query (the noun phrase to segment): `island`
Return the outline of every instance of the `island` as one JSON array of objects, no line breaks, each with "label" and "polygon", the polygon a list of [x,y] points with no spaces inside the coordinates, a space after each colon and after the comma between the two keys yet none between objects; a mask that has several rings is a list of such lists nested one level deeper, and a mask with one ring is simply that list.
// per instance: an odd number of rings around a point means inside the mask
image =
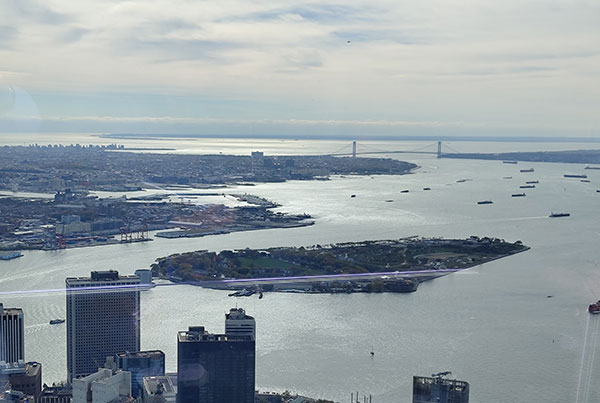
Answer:
[{"label": "island", "polygon": [[596,164],[600,164],[600,150],[566,150],[564,151],[548,151],[526,152],[489,153],[450,153],[442,154],[441,158],[469,159],[492,160],[501,160],[507,163],[517,163],[517,161],[530,162],[546,162],[569,163]]},{"label": "island", "polygon": [[218,253],[204,250],[172,255],[158,258],[151,268],[154,276],[180,283],[187,283],[209,288],[232,290],[231,296],[249,296],[257,293],[261,296],[264,291],[278,291],[320,293],[385,292],[415,292],[419,283],[530,249],[520,241],[510,242],[495,238],[472,236],[466,239],[448,239],[411,237],[394,240],[374,240],[302,247],[275,247],[264,249],[225,250]]}]

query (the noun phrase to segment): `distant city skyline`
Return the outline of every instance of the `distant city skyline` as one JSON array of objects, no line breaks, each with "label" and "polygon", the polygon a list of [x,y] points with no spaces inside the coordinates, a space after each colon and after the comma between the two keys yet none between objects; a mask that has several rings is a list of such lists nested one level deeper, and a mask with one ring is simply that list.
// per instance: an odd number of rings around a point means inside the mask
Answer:
[{"label": "distant city skyline", "polygon": [[163,0],[150,3],[139,0],[125,1],[22,0],[1,2],[0,13],[6,17],[0,25],[0,133],[65,131],[80,132],[181,133],[204,135],[337,136],[349,133],[378,136],[386,135],[567,136],[592,137],[598,135],[599,52],[596,46],[600,31],[597,21],[600,5],[591,1],[553,3],[512,0],[500,3],[469,0],[391,1],[325,2],[301,1],[289,6],[272,0],[250,3],[234,0],[224,3],[207,4]]}]

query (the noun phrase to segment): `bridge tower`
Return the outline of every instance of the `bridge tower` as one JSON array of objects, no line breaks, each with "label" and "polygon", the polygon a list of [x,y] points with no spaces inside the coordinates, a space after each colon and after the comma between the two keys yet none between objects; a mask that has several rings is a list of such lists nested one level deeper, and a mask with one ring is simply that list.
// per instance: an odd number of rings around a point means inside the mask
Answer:
[{"label": "bridge tower", "polygon": [[352,157],[356,157],[356,153],[357,145],[356,141],[353,141],[352,146]]},{"label": "bridge tower", "polygon": [[443,142],[439,141],[437,143],[437,158],[441,158],[442,150],[442,143]]}]

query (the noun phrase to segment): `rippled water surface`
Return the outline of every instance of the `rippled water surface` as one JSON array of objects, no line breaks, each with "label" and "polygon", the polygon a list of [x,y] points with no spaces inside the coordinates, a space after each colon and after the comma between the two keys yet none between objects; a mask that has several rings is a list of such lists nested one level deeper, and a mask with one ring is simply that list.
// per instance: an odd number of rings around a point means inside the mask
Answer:
[{"label": "rippled water surface", "polygon": [[[232,299],[224,292],[185,286],[162,286],[142,293],[142,348],[164,350],[169,371],[176,370],[176,331],[203,324],[212,332],[223,332],[225,311],[238,304],[257,319],[257,388],[290,391],[347,402],[352,391],[373,395],[373,402],[410,402],[412,376],[450,370],[458,378],[470,382],[472,402],[574,402],[579,384],[579,401],[600,401],[597,358],[598,317],[588,317],[586,305],[600,297],[599,240],[600,171],[586,170],[591,183],[562,178],[564,173],[584,173],[583,165],[535,163],[503,164],[499,161],[439,160],[427,155],[406,154],[395,157],[414,162],[421,166],[413,174],[402,176],[337,177],[327,181],[263,184],[224,191],[254,193],[282,204],[281,211],[314,215],[317,224],[311,227],[236,233],[202,238],[169,240],[157,238],[145,244],[117,245],[46,252],[28,250],[22,258],[0,263],[0,289],[5,306],[23,307],[26,319],[26,358],[44,363],[44,383],[66,378],[65,326],[48,326],[49,319],[65,316],[65,295],[60,292],[26,293],[63,287],[65,276],[89,275],[90,270],[116,269],[125,274],[150,265],[158,256],[199,249],[217,250],[394,238],[414,235],[447,237],[490,236],[523,241],[532,250],[424,284],[413,294],[327,295],[266,294],[265,298]],[[183,152],[234,152],[247,155],[251,150],[294,154],[336,151],[347,143],[337,142],[260,140],[256,142],[201,140],[163,141],[160,146],[178,148]],[[590,144],[455,143],[451,146],[460,151],[512,151],[518,149],[595,148]],[[368,143],[378,149],[414,149],[427,143]],[[518,189],[526,180],[539,180],[535,189]],[[551,211],[572,213],[568,218],[548,219]],[[511,194],[523,191],[528,196],[514,199]],[[491,205],[476,205],[479,200],[494,200]],[[588,335],[586,352],[581,361],[586,331]],[[520,169],[534,167],[534,173],[519,173]]]}]

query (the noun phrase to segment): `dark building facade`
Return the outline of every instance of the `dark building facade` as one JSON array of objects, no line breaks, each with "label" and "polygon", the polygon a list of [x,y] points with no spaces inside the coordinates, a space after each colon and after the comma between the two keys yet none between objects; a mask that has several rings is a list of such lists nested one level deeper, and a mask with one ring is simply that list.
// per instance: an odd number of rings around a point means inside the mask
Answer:
[{"label": "dark building facade", "polygon": [[445,371],[444,373],[434,374],[430,377],[421,377],[417,376],[413,377],[413,403],[428,403],[432,402],[441,403],[469,403],[469,383],[461,381],[443,378],[450,373]]},{"label": "dark building facade", "polygon": [[29,362],[25,364],[24,373],[18,373],[10,374],[8,378],[12,390],[23,392],[25,395],[34,396],[35,400],[40,396],[42,388],[42,367],[41,363],[35,362]]},{"label": "dark building facade", "polygon": [[178,362],[177,403],[254,403],[255,395],[255,338],[251,335],[241,335],[211,334],[205,331],[204,327],[198,326],[178,333]]},{"label": "dark building facade", "polygon": [[153,350],[151,351],[129,352],[117,354],[117,364],[118,368],[131,373],[131,381],[132,385],[131,390],[132,396],[135,398],[139,397],[144,387],[143,378],[153,376],[165,376],[165,354],[159,350]]},{"label": "dark building facade", "polygon": [[120,276],[118,271],[93,271],[90,277],[66,278],[67,326],[67,365],[69,382],[76,377],[86,376],[96,372],[98,368],[103,366],[108,356],[114,356],[120,352],[140,350],[140,278],[134,275],[128,276]]}]

